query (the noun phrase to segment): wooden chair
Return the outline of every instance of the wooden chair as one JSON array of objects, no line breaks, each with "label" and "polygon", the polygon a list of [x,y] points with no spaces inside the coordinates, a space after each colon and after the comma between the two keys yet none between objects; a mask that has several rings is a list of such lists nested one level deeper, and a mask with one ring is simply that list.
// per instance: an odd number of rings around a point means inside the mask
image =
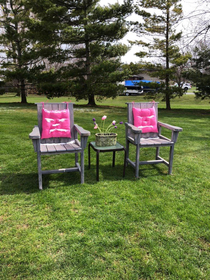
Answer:
[{"label": "wooden chair", "polygon": [[[163,123],[158,121],[158,103],[154,102],[148,102],[136,103],[127,103],[127,114],[128,122],[125,123],[126,129],[126,165],[130,164],[135,170],[135,177],[139,179],[139,165],[150,164],[154,164],[163,163],[168,166],[168,174],[172,174],[172,169],[174,150],[174,146],[177,140],[179,132],[181,132],[182,128]],[[143,109],[152,108],[154,105],[156,116],[158,132],[156,133],[152,132],[144,133],[143,134],[141,129],[134,126],[133,108]],[[140,148],[147,148],[150,147],[156,147],[156,158],[153,160],[144,161],[140,161]],[[170,148],[169,157],[169,161],[168,161],[159,156],[160,148],[165,146],[169,146]],[[129,157],[129,144],[132,144],[136,146],[135,162],[131,161]],[[163,127],[171,130],[171,140],[161,134],[161,128]]]},{"label": "wooden chair", "polygon": [[[43,103],[38,103],[37,106],[38,126],[35,126],[33,130],[29,135],[29,138],[32,139],[34,150],[37,154],[38,173],[39,189],[42,189],[42,174],[58,173],[65,172],[79,171],[81,174],[81,184],[84,183],[84,152],[90,132],[86,130],[74,123],[73,103],[46,103],[43,105]],[[55,138],[41,139],[42,131],[42,109],[43,107],[48,110],[60,110],[69,109],[70,123],[71,138]],[[75,165],[74,167],[55,170],[47,170],[43,171],[41,168],[41,156],[44,155],[67,154],[66,153],[75,153]],[[78,158],[78,154],[80,154],[80,163],[79,165]],[[80,142],[78,139],[78,133],[80,136]]]}]

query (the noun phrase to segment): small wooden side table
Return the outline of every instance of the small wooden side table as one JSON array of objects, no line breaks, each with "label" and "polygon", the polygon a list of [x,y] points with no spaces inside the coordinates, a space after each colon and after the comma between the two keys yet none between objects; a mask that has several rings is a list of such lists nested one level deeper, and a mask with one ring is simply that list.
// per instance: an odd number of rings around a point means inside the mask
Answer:
[{"label": "small wooden side table", "polygon": [[90,146],[96,153],[96,180],[99,181],[99,156],[100,152],[113,152],[112,168],[113,167],[115,166],[115,155],[116,151],[124,151],[124,162],[123,173],[123,177],[125,176],[126,160],[126,152],[125,148],[121,144],[117,142],[115,146],[111,146],[103,147],[96,146],[95,142],[90,142],[88,148],[88,154],[89,170],[90,168],[91,163],[90,152]]}]

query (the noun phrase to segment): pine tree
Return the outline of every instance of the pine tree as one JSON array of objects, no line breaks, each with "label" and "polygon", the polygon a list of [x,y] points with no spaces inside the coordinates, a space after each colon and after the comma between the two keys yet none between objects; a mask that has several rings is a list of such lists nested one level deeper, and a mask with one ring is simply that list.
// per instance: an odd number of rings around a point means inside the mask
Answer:
[{"label": "pine tree", "polygon": [[210,49],[208,44],[207,43],[199,42],[201,43],[198,42],[196,47],[194,48],[192,60],[191,59],[192,68],[186,73],[187,77],[188,78],[194,82],[196,86],[196,91],[195,93],[197,98],[206,99],[210,99]]},{"label": "pine tree", "polygon": [[31,13],[30,9],[26,7],[25,2],[20,0],[0,0],[1,10],[1,18],[0,23],[1,31],[0,38],[1,52],[4,53],[3,60],[1,67],[1,74],[5,77],[7,81],[16,80],[17,82],[17,88],[19,89],[21,97],[21,103],[27,103],[26,92],[26,82],[32,80],[36,73],[42,68],[42,64],[40,61],[40,54],[41,46],[35,43],[33,34],[30,29],[31,25],[32,27]]},{"label": "pine tree", "polygon": [[159,71],[159,75],[164,78],[165,82],[164,99],[166,102],[166,108],[171,110],[170,101],[173,95],[173,91],[170,90],[170,86],[169,82],[174,73],[174,69],[171,63],[177,61],[178,57],[181,62],[181,56],[178,48],[176,44],[181,38],[181,32],[176,32],[175,28],[177,24],[181,18],[182,14],[182,8],[179,0],[140,0],[135,7],[135,13],[143,17],[143,23],[135,23],[134,31],[139,35],[144,38],[149,35],[153,37],[148,40],[139,40],[135,43],[143,47],[143,50],[137,53],[136,55],[142,58],[145,57],[152,57],[159,61],[161,57],[164,61],[164,67]]},{"label": "pine tree", "polygon": [[[120,57],[128,51],[128,47],[117,42],[124,37],[128,29],[126,26],[126,17],[132,12],[131,4],[131,0],[125,1],[123,5],[116,4],[103,7],[99,6],[99,0],[83,0],[77,1],[55,0],[42,1],[37,0],[30,3],[34,13],[39,19],[42,26],[49,26],[49,33],[59,33],[59,39],[60,47],[56,49],[55,55],[50,58],[51,61],[56,61],[65,62],[57,73],[60,73],[55,80],[55,83],[59,82],[65,84],[64,90],[59,93],[61,95],[67,92],[78,99],[87,99],[89,105],[95,105],[95,95],[99,98],[108,97],[115,97],[121,88],[117,82],[124,80],[124,73],[121,69]],[[45,91],[49,92],[52,97],[56,94],[52,83],[45,83]],[[51,44],[58,43],[53,40]]]}]

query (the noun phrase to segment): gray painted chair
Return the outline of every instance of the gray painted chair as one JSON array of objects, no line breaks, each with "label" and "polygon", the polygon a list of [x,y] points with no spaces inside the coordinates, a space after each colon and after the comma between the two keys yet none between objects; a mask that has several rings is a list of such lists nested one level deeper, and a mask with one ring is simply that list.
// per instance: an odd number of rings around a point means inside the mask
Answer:
[{"label": "gray painted chair", "polygon": [[[139,166],[146,164],[154,164],[163,163],[168,166],[168,174],[172,173],[173,158],[174,152],[174,146],[177,140],[179,132],[181,132],[182,128],[163,123],[158,121],[158,103],[154,102],[147,102],[137,103],[131,102],[133,103],[127,103],[127,114],[128,122],[125,123],[126,129],[126,165],[130,164],[135,170],[135,177],[139,179]],[[132,109],[133,107],[143,109],[152,108],[150,107],[154,106],[156,114],[158,133],[142,133],[141,129],[134,126],[134,122]],[[156,156],[155,160],[140,161],[140,148],[147,148],[150,147],[156,147]],[[160,147],[164,147],[165,146],[170,146],[169,157],[169,161],[168,161],[159,156]],[[135,162],[129,158],[129,144],[132,144],[136,146]],[[161,128],[163,127],[171,130],[171,140],[161,134]]]},{"label": "gray painted chair", "polygon": [[[81,184],[84,183],[84,150],[87,144],[88,137],[91,133],[74,123],[73,103],[69,103],[52,103],[45,103],[44,108],[48,110],[60,110],[69,109],[71,138],[53,138],[41,139],[42,131],[42,113],[43,103],[38,103],[37,106],[38,126],[35,126],[33,130],[29,135],[29,138],[32,139],[34,150],[37,154],[38,173],[39,189],[42,189],[42,174],[58,173],[65,172],[79,171],[81,174]],[[43,171],[41,168],[41,156],[44,155],[66,154],[67,153],[75,153],[75,166],[70,168],[66,168],[54,170],[47,170]],[[78,161],[78,154],[80,154],[80,164]],[[80,136],[80,142],[78,139],[78,133]]]}]

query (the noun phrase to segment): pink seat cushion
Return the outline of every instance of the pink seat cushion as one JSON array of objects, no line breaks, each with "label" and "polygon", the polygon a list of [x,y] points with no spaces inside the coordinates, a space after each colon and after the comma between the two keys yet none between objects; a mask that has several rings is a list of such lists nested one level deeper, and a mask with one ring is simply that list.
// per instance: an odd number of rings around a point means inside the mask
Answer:
[{"label": "pink seat cushion", "polygon": [[42,134],[41,138],[43,139],[47,138],[60,137],[71,138],[70,125],[69,109],[59,110],[54,110],[50,111],[43,108],[42,111]]},{"label": "pink seat cushion", "polygon": [[151,132],[157,133],[158,131],[157,126],[157,122],[156,118],[155,109],[154,107],[146,109],[141,109],[133,108],[134,125],[142,130],[142,133],[146,133]]}]

